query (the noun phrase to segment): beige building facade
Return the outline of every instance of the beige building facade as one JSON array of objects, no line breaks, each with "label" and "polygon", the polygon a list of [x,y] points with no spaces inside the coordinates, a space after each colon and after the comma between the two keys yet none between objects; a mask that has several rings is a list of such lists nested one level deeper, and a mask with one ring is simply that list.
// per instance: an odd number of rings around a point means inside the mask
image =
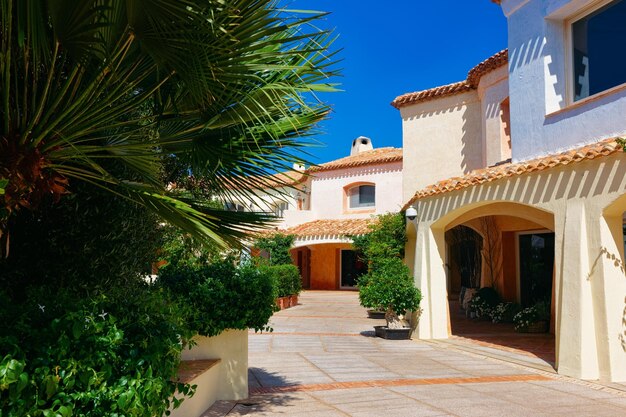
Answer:
[{"label": "beige building facade", "polygon": [[[450,337],[450,305],[468,271],[454,272],[455,243],[451,236],[460,229],[476,234],[481,244],[477,286],[495,286],[503,299],[529,305],[541,298],[551,305],[550,330],[555,336],[556,369],[561,374],[591,380],[626,381],[626,276],[624,268],[624,214],[626,210],[626,156],[615,138],[626,133],[626,78],[603,76],[599,85],[595,70],[606,64],[594,27],[624,10],[621,1],[592,1],[502,0],[501,5],[509,24],[509,50],[500,52],[471,70],[466,81],[398,97],[392,104],[400,110],[404,128],[404,197],[408,197],[404,208],[414,207],[418,216],[406,226],[409,237],[406,260],[423,295],[422,312],[416,335],[423,339]],[[449,152],[432,152],[430,165],[442,160],[440,170],[419,170],[425,153],[441,142]],[[578,95],[563,94],[556,104],[554,91],[575,91]]]},{"label": "beige building facade", "polygon": [[403,151],[397,147],[374,148],[371,138],[361,137],[352,140],[349,156],[312,167],[276,175],[262,180],[274,185],[278,178],[283,185],[280,193],[269,189],[259,191],[254,197],[253,207],[281,207],[274,213],[280,219],[275,232],[295,236],[295,241],[291,253],[293,262],[300,270],[303,288],[315,290],[355,290],[357,278],[366,271],[366,266],[360,260],[353,249],[351,236],[366,234],[376,215],[400,211],[403,201],[401,193],[402,185]]}]

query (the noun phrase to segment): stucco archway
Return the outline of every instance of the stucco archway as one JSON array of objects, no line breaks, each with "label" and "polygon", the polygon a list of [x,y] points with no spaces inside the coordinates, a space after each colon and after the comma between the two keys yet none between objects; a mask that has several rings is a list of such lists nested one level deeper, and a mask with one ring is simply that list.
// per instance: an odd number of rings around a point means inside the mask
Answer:
[{"label": "stucco archway", "polygon": [[[422,241],[426,250],[422,249],[423,265],[422,271],[431,274],[424,279],[416,277],[421,288],[426,288],[431,338],[438,326],[442,335],[441,326],[446,325],[448,337],[462,334],[464,338],[473,338],[483,343],[504,345],[508,348],[523,350],[543,359],[551,364],[555,363],[555,340],[553,335],[548,335],[534,343],[530,343],[514,331],[512,324],[491,326],[491,323],[474,321],[465,318],[465,310],[460,311],[462,304],[458,296],[452,298],[449,287],[450,275],[450,231],[463,227],[473,230],[483,239],[481,258],[482,262],[480,287],[494,287],[504,302],[531,305],[541,296],[553,307],[555,306],[555,224],[554,215],[546,210],[520,203],[497,201],[483,201],[463,206],[442,215],[432,223],[420,224],[424,229]],[[524,258],[528,252],[519,252],[528,245],[541,256],[535,260]],[[555,309],[552,308],[551,321],[552,334],[556,331]],[[532,262],[540,262],[541,269],[535,268],[530,275],[528,264]],[[438,318],[446,309],[447,323],[441,323]],[[532,280],[546,284],[531,287]],[[478,323],[478,327],[472,328],[473,323]],[[530,288],[540,288],[542,292]]]}]

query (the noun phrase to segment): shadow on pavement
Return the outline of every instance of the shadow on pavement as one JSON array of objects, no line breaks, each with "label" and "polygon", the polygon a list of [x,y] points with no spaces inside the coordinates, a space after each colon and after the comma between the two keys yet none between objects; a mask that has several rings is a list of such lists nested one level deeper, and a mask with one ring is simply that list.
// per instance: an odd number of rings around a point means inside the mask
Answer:
[{"label": "shadow on pavement", "polygon": [[[278,391],[282,387],[296,387],[301,384],[288,381],[285,377],[273,372],[269,372],[262,368],[252,367],[248,369],[249,383],[249,394],[248,398],[236,401],[218,401],[208,410],[201,417],[209,417],[240,416],[259,413],[268,412],[273,409],[285,407],[299,399],[292,393]],[[272,391],[273,387],[276,391]]]}]

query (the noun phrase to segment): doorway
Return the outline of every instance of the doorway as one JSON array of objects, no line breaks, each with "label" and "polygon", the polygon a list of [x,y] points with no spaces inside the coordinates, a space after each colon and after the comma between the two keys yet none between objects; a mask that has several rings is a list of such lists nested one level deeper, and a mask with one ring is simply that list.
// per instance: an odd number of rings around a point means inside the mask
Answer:
[{"label": "doorway", "polygon": [[554,266],[554,243],[555,237],[554,233],[548,232],[531,232],[518,234],[519,256],[519,296],[520,304],[524,307],[528,307],[540,302],[551,303],[552,297],[553,276]]},{"label": "doorway", "polygon": [[359,277],[367,272],[367,265],[361,261],[354,250],[342,249],[341,252],[341,266],[340,287],[344,289],[352,289],[356,288]]}]

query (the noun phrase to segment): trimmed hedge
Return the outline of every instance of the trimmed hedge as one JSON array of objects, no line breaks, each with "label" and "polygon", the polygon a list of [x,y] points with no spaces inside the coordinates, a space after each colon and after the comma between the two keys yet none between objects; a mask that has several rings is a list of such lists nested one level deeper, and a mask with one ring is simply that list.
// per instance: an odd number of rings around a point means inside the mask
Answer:
[{"label": "trimmed hedge", "polygon": [[302,289],[301,277],[298,269],[295,265],[289,264],[282,264],[284,265],[265,266],[261,267],[261,270],[270,275],[275,282],[277,287],[277,297],[283,297],[291,295],[298,295]]},{"label": "trimmed hedge", "polygon": [[270,317],[277,309],[275,303],[277,288],[274,276],[267,271],[251,266],[238,266],[229,258],[201,268],[165,268],[156,283],[171,292],[173,298],[177,300],[184,313],[183,318],[190,329],[204,336],[215,336],[227,329],[244,329],[253,328],[257,331],[270,330],[267,326]]}]

